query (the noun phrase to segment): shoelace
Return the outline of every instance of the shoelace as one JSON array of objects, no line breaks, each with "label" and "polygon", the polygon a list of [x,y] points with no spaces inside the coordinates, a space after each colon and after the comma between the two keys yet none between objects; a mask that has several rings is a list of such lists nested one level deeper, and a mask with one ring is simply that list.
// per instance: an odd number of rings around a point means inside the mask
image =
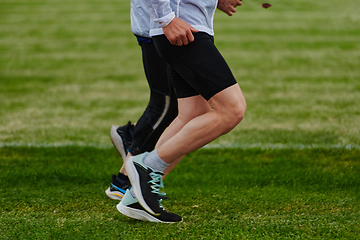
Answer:
[{"label": "shoelace", "polygon": [[162,178],[162,174],[156,173],[157,172],[152,172],[148,175],[153,179],[147,182],[150,184],[151,184],[151,188],[154,189],[150,192],[157,194],[160,194],[160,188],[164,187],[163,185]]},{"label": "shoelace", "polygon": [[148,175],[153,179],[147,182],[151,184],[152,192],[159,195],[159,207],[165,210],[161,203],[162,199],[168,199],[165,197],[166,193],[160,193],[160,188],[163,188],[164,186],[162,180],[162,174],[157,173],[153,172],[152,172]]},{"label": "shoelace", "polygon": [[159,201],[159,207],[163,210],[164,210],[166,209],[162,206],[161,201],[165,199],[166,198],[165,195],[167,193],[160,193],[160,196],[163,198],[159,198],[158,203]]}]

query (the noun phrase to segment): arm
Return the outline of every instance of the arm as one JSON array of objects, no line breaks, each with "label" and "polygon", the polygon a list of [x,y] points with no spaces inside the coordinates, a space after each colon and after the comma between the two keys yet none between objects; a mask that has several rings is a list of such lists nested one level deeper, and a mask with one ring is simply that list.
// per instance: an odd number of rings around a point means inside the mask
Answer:
[{"label": "arm", "polygon": [[171,44],[180,46],[185,45],[186,45],[190,42],[193,42],[194,40],[193,32],[198,32],[198,30],[189,25],[187,22],[175,17],[167,26],[163,27],[163,31],[165,35],[170,42]]},{"label": "arm", "polygon": [[170,0],[142,0],[145,4],[150,15],[151,21],[153,21],[157,23],[162,27],[166,26],[174,19],[175,15],[173,11],[170,6]]},{"label": "arm", "polygon": [[166,37],[167,37],[171,44],[180,46],[185,45],[194,40],[192,33],[199,31],[192,27],[184,21],[176,17],[170,6],[170,0],[143,0],[147,8],[150,15],[151,21],[158,23],[160,27],[162,27],[164,33]]},{"label": "arm", "polygon": [[[175,17],[167,26],[163,27],[164,34],[173,45],[177,45],[179,46],[186,45],[190,42],[194,41],[193,32],[199,32],[188,24],[184,21]],[[242,5],[242,0],[219,0],[218,3],[217,8],[230,16],[232,16],[236,11],[236,7]]]},{"label": "arm", "polygon": [[232,16],[236,11],[236,7],[242,5],[242,0],[219,0],[218,3],[217,8],[230,16]]},{"label": "arm", "polygon": [[[155,22],[159,23],[162,28],[165,35],[171,44],[181,46],[186,45],[190,42],[194,41],[193,32],[197,32],[199,31],[188,24],[188,23],[176,17],[174,13],[171,9],[169,0],[145,0],[151,15]],[[217,8],[231,16],[236,12],[236,7],[242,5],[241,0],[219,0]]]}]

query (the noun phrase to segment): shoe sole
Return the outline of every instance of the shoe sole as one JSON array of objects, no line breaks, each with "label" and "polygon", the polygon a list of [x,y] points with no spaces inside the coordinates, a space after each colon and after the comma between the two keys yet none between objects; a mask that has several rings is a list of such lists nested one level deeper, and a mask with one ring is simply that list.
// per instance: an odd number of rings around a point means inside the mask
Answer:
[{"label": "shoe sole", "polygon": [[136,209],[124,206],[121,202],[116,206],[119,212],[128,217],[139,220],[152,222],[165,223],[176,223],[174,222],[168,222],[162,221],[149,214],[149,213],[143,210]]},{"label": "shoe sole", "polygon": [[111,140],[114,146],[123,159],[124,161],[126,157],[127,156],[126,152],[124,148],[123,140],[122,139],[116,131],[119,126],[112,125],[110,132],[110,134]]},{"label": "shoe sole", "polygon": [[143,197],[140,184],[139,175],[134,164],[133,165],[132,157],[130,157],[125,163],[125,168],[128,174],[128,177],[130,181],[132,188],[133,193],[141,206],[148,212],[153,215],[159,215],[155,213],[154,213],[151,208],[147,205]]},{"label": "shoe sole", "polygon": [[115,193],[110,191],[110,186],[105,192],[108,197],[113,200],[122,200],[122,199],[124,195],[125,194],[119,193]]}]

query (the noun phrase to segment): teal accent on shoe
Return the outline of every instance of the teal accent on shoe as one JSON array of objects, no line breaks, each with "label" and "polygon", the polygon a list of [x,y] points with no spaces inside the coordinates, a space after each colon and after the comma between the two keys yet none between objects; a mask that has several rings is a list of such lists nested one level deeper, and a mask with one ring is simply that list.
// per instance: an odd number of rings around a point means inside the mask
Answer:
[{"label": "teal accent on shoe", "polygon": [[149,169],[153,170],[152,168],[144,164],[144,160],[146,157],[148,153],[149,152],[145,152],[143,153],[132,157],[132,161],[138,163],[139,166],[145,170],[149,168]]},{"label": "teal accent on shoe", "polygon": [[124,206],[128,206],[135,203],[138,203],[137,199],[131,196],[131,194],[129,190],[126,190],[126,192],[124,196],[121,201],[121,202]]},{"label": "teal accent on shoe", "polygon": [[164,187],[162,179],[163,174],[159,172],[155,172],[152,168],[148,166],[144,163],[144,159],[145,159],[148,153],[149,152],[145,152],[145,153],[134,156],[132,160],[137,163],[138,163],[139,166],[145,170],[150,169],[153,171],[148,175],[153,179],[147,182],[151,184],[152,192],[152,193],[159,194],[160,194],[160,188],[162,188]]}]

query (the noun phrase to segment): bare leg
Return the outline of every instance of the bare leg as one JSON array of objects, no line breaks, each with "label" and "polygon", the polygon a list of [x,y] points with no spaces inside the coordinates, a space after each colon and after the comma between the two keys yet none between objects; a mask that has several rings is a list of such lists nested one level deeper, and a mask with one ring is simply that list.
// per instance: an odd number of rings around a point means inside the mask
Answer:
[{"label": "bare leg", "polygon": [[[192,97],[178,99],[178,103],[179,113],[178,117],[176,118],[164,132],[157,143],[156,148],[158,148],[177,133],[190,121],[194,118],[204,114],[211,111],[211,108],[208,102],[201,96],[197,95]],[[179,157],[175,160],[165,169],[163,177],[164,179],[168,173],[180,162],[184,155]]]},{"label": "bare leg", "polygon": [[204,114],[212,110],[208,102],[201,96],[197,95],[192,97],[178,99],[178,115],[161,136],[157,143],[155,148],[158,148],[182,129],[188,122],[194,118]]},{"label": "bare leg", "polygon": [[[155,148],[158,148],[182,129],[188,122],[197,117],[211,111],[211,108],[208,102],[201,96],[197,95],[192,97],[178,99],[178,103],[179,113],[175,119],[164,132],[161,136],[157,143]],[[164,172],[164,177],[179,163],[183,156],[180,156],[168,166]],[[125,162],[132,156],[129,152],[120,170],[120,173],[127,175],[125,168]]]},{"label": "bare leg", "polygon": [[229,87],[213,96],[208,102],[212,108],[212,110],[193,119],[186,124],[183,128],[167,141],[160,146],[157,150],[159,157],[164,161],[170,164],[188,153],[198,149],[234,128],[243,118],[246,108],[245,100],[241,90],[238,84],[232,85],[234,86]]},{"label": "bare leg", "polygon": [[[155,172],[158,171],[163,172],[166,168],[166,163],[176,165],[184,155],[201,147],[213,140],[219,136],[228,132],[236,126],[243,118],[246,107],[246,103],[239,86],[235,84],[214,95],[208,102],[212,110],[194,118],[178,131],[175,135],[165,142],[157,149],[157,153],[153,152],[148,155],[140,155],[139,159],[127,160],[126,165],[132,187],[132,191],[138,201],[145,210],[154,215],[159,214],[164,211],[158,203],[159,197],[158,195],[161,185],[160,179],[162,174]],[[147,182],[148,177],[153,180]]]}]

